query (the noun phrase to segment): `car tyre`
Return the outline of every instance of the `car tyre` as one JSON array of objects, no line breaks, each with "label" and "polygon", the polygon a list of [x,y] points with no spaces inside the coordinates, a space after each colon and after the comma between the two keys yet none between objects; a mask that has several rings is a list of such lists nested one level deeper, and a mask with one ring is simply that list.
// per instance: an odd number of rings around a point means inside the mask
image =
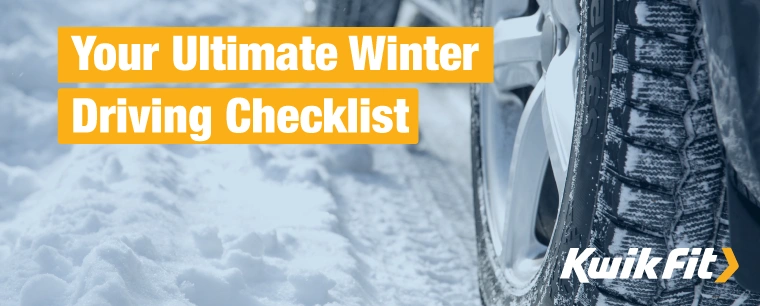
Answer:
[{"label": "car tyre", "polygon": [[[759,305],[760,296],[744,290],[732,278],[726,284],[716,284],[714,280],[684,279],[678,272],[669,280],[627,279],[592,280],[581,284],[574,275],[569,279],[559,279],[569,248],[596,248],[595,257],[627,257],[628,248],[651,248],[652,256],[664,257],[676,247],[697,248],[714,248],[716,254],[728,245],[725,162],[714,115],[704,50],[699,10],[690,0],[626,0],[622,1],[582,0],[580,4],[581,17],[576,110],[572,146],[566,182],[551,239],[541,268],[526,287],[516,287],[504,274],[500,256],[495,252],[487,216],[488,186],[484,172],[481,109],[487,83],[472,86],[472,160],[475,219],[477,239],[479,285],[483,305]],[[482,26],[483,0],[476,0],[472,3],[474,23]],[[727,264],[723,255],[718,254],[718,261],[710,268],[715,279]],[[664,263],[657,265],[657,273],[661,276]]]}]

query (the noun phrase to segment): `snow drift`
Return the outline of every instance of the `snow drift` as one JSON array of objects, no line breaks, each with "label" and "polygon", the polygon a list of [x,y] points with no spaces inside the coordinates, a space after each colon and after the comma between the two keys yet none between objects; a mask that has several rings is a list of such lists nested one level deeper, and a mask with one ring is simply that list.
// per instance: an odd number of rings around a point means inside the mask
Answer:
[{"label": "snow drift", "polygon": [[56,25],[295,25],[300,21],[300,0],[171,1],[147,1],[46,0],[18,2],[0,2],[0,27],[12,30],[0,32],[0,262],[0,305],[369,305],[470,305],[478,303],[474,257],[474,238],[469,192],[467,87],[422,86],[421,90],[422,146],[61,146],[56,142]]}]

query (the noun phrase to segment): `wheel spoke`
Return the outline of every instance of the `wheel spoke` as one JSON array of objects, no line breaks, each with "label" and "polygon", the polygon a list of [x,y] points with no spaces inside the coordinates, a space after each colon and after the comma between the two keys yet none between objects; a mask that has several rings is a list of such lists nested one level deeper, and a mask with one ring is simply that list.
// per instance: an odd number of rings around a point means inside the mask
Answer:
[{"label": "wheel spoke", "polygon": [[[556,54],[547,69],[545,77],[548,85],[544,96],[545,102],[543,106],[543,117],[545,136],[556,183],[560,196],[563,194],[570,156],[575,115],[575,69],[578,53],[579,34],[576,27],[580,21],[576,5],[573,0],[540,0],[543,9],[551,11],[553,20],[567,33],[567,47]],[[563,36],[558,39],[564,40]]]},{"label": "wheel spoke", "polygon": [[494,49],[494,66],[498,67],[514,63],[529,62],[538,62],[541,58],[540,54],[541,48],[541,33],[538,27],[538,23],[540,20],[540,14],[535,14],[531,16],[502,20],[497,23],[494,29],[494,38],[495,42]]},{"label": "wheel spoke", "polygon": [[[580,22],[580,13],[578,10],[577,0],[551,0],[551,11],[555,22],[562,25],[571,32],[577,33],[577,27]],[[538,0],[544,8],[544,2],[549,2],[549,0]]]},{"label": "wheel spoke", "polygon": [[459,17],[436,1],[430,0],[410,0],[422,13],[436,24],[440,26],[453,27],[458,27],[463,25]]},{"label": "wheel spoke", "polygon": [[505,196],[504,190],[509,179],[509,163],[519,121],[523,108],[523,103],[515,94],[507,92],[498,92],[493,88],[486,88],[487,92],[483,96],[487,97],[481,107],[481,125],[487,127],[481,135],[484,146],[483,151],[483,156],[486,161],[487,166],[482,169],[486,178],[488,195],[487,200],[489,207],[489,222],[490,232],[497,236],[492,239],[496,254],[501,254],[502,250],[501,240],[507,207],[508,200]]},{"label": "wheel spoke", "polygon": [[543,96],[545,100],[542,111],[545,136],[547,146],[557,186],[560,196],[563,194],[571,148],[575,109],[575,92],[573,79],[576,56],[575,43],[571,42],[566,52],[554,59],[548,69],[545,77],[547,83],[552,85],[547,87]]},{"label": "wheel spoke", "polygon": [[[509,205],[505,220],[504,233],[501,237],[510,237],[502,240],[503,248],[502,256],[507,267],[517,267],[519,261],[535,254],[538,243],[534,234],[535,222],[535,216],[545,169],[547,165],[548,153],[545,142],[534,140],[544,135],[542,119],[542,111],[544,82],[542,78],[536,85],[523,111],[518,127],[513,150],[509,173],[510,179],[507,184],[506,195]],[[516,270],[512,273],[531,272],[529,271]],[[519,277],[515,279],[525,279]]]},{"label": "wheel spoke", "polygon": [[507,1],[489,1],[485,3],[484,12],[483,12],[489,20],[495,20],[508,19],[523,16],[528,11],[530,4],[530,0],[511,0]]},{"label": "wheel spoke", "polygon": [[538,29],[540,14],[535,14],[527,17],[521,17],[499,21],[496,25],[494,31],[495,46],[494,53],[495,80],[494,84],[502,93],[519,88],[536,84],[541,75],[539,63],[541,58],[541,33]]}]

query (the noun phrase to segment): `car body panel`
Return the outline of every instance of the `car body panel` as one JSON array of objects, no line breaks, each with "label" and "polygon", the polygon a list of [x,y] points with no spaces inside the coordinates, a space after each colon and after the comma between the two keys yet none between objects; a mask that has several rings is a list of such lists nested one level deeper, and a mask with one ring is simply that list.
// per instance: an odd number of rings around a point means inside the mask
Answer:
[{"label": "car body panel", "polygon": [[760,282],[757,282],[756,273],[760,273],[760,263],[755,259],[760,258],[760,213],[757,200],[760,196],[760,122],[757,118],[760,113],[760,0],[700,0],[706,38],[705,43],[716,114],[729,165],[729,185],[728,192],[730,243],[740,265],[739,270],[733,276],[744,288],[760,293]]}]

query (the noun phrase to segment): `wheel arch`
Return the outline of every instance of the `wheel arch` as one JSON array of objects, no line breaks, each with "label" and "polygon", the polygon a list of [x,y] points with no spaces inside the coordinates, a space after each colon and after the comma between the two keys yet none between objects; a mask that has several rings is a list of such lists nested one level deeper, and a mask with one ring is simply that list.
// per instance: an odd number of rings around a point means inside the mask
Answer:
[{"label": "wheel arch", "polygon": [[728,162],[728,192],[730,244],[741,267],[734,275],[737,282],[745,288],[754,292],[760,292],[760,283],[756,281],[756,274],[760,269],[760,263],[755,259],[760,257],[760,175],[760,131],[760,121],[756,120],[760,112],[760,93],[757,89],[760,79],[760,1],[712,1],[700,1],[706,37],[705,41],[716,115],[721,133],[721,140],[724,145]]}]

